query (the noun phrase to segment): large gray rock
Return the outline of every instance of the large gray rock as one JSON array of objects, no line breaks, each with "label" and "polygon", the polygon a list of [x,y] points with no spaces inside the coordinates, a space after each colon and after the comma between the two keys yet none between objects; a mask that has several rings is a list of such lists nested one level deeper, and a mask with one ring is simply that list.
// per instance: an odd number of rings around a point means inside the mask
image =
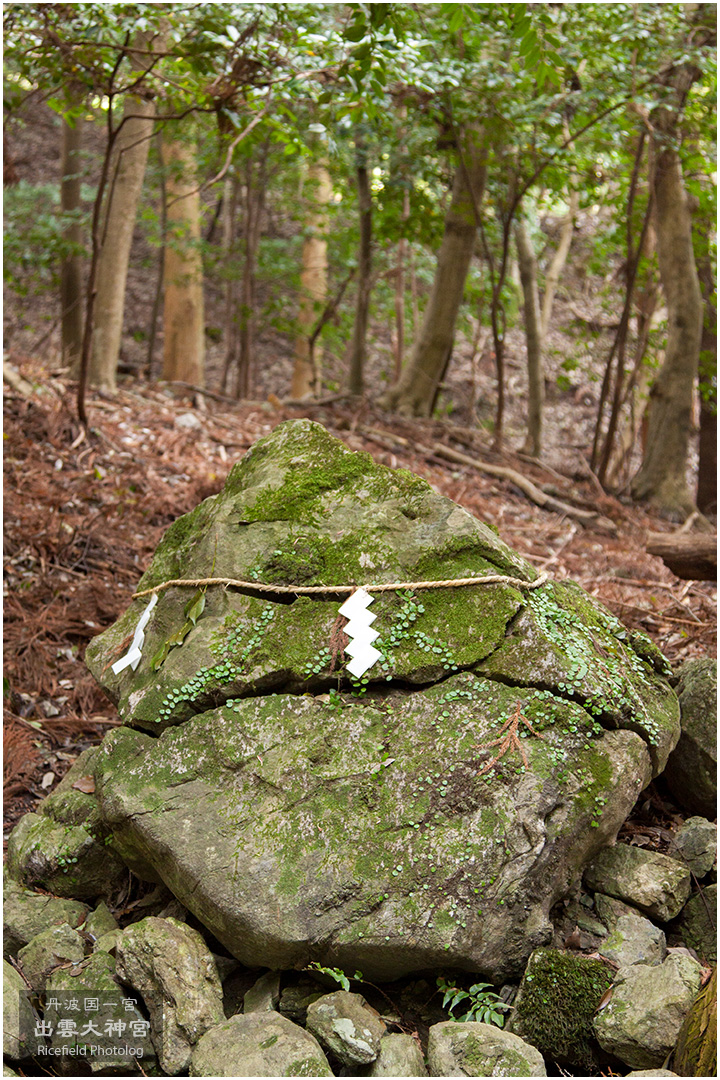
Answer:
[{"label": "large gray rock", "polygon": [[149,1012],[153,1042],[163,1069],[170,1074],[181,1072],[189,1067],[192,1048],[206,1031],[223,1020],[222,990],[213,956],[199,933],[186,925],[170,918],[149,917],[126,928],[116,945],[117,967],[119,976],[141,994]]},{"label": "large gray rock", "polygon": [[96,953],[77,966],[57,969],[48,980],[44,1018],[51,1033],[51,1045],[61,1072],[67,1075],[77,1075],[78,1062],[88,1065],[92,1073],[103,1075],[109,1070],[134,1075],[138,1072],[137,1063],[154,1064],[156,1054],[149,1033],[149,1024],[140,1009],[138,999],[122,986],[117,976],[115,958],[103,953]]},{"label": "large gray rock", "polygon": [[488,1024],[473,1022],[457,1023],[450,1021],[434,1025],[430,1028],[428,1047],[428,1063],[430,1076],[467,1076],[474,1077],[495,1076],[518,1077],[547,1076],[542,1056],[535,1048],[516,1035]]},{"label": "large gray rock", "polygon": [[706,818],[714,819],[717,812],[717,661],[708,658],[687,661],[680,670],[680,678],[677,688],[681,711],[681,736],[666,765],[664,776],[673,795],[681,807]]},{"label": "large gray rock", "polygon": [[664,662],[645,639],[634,636],[576,585],[555,582],[529,591],[536,572],[483,525],[417,478],[375,466],[367,455],[351,453],[316,424],[300,421],[278,427],[233,469],[222,492],[170,527],[140,585],[148,587],[172,578],[215,576],[296,586],[423,580],[502,574],[518,580],[485,586],[378,594],[373,604],[382,656],[361,686],[349,678],[338,651],[337,596],[298,597],[209,587],[203,597],[182,586],[163,591],[148,623],[140,667],[114,675],[110,666],[148,601],[142,597],[87,650],[88,663],[129,724],[104,740],[94,771],[101,821],[127,865],[143,878],[162,881],[247,966],[301,967],[314,960],[383,980],[440,965],[480,971],[502,980],[520,974],[530,951],[551,937],[550,908],[569,891],[585,863],[614,835],[653,772],[660,770],[679,733],[677,698],[663,678]]},{"label": "large gray rock", "polygon": [[647,1068],[660,1067],[674,1046],[684,1019],[691,1007],[701,982],[702,966],[688,955],[672,952],[661,965],[651,966],[637,965],[619,970],[613,984],[613,992],[608,1004],[596,1015],[593,1025],[598,1040],[603,1048],[633,1068]]},{"label": "large gray rock", "polygon": [[369,1007],[361,995],[340,990],[322,997],[308,1007],[306,1025],[309,1031],[346,1066],[368,1065],[378,1057],[382,1037],[386,1034],[386,1025]]},{"label": "large gray rock", "polygon": [[79,902],[38,893],[24,888],[7,876],[4,881],[3,910],[3,948],[5,957],[16,956],[19,950],[40,933],[52,927],[66,924],[75,929],[84,922],[88,914],[87,906]]},{"label": "large gray rock", "polygon": [[691,888],[691,876],[689,870],[676,860],[662,854],[623,844],[619,844],[601,851],[585,871],[584,879],[587,887],[635,905],[645,914],[662,922],[669,921],[679,913],[689,896]]},{"label": "large gray rock", "polygon": [[717,855],[717,825],[702,817],[696,816],[686,820],[676,834],[673,855],[681,860],[696,877],[701,878],[711,870],[716,863]]},{"label": "large gray rock", "polygon": [[85,954],[84,941],[78,932],[66,924],[60,926],[52,927],[38,935],[17,954],[24,975],[37,994],[44,994],[47,980],[52,971],[59,966],[66,963],[76,964],[83,960]]},{"label": "large gray rock", "polygon": [[626,1074],[627,1077],[663,1077],[667,1076],[672,1077],[678,1076],[677,1073],[664,1069],[649,1069],[645,1070],[634,1070]]},{"label": "large gray rock", "polygon": [[279,972],[270,971],[261,976],[245,994],[243,1001],[243,1013],[270,1011],[277,1009],[280,997],[280,976]]},{"label": "large gray rock", "polygon": [[360,1074],[375,1077],[426,1077],[428,1073],[420,1046],[417,1040],[410,1035],[404,1034],[389,1034],[382,1037],[378,1056],[366,1072]]},{"label": "large gray rock", "polygon": [[275,1012],[255,1012],[247,1015],[238,1015],[208,1030],[200,1039],[193,1051],[190,1072],[190,1076],[207,1077],[279,1077],[292,1076],[331,1077],[333,1073],[321,1048],[314,1036]]},{"label": "large gray rock", "polygon": [[606,939],[598,948],[598,953],[622,967],[640,964],[652,965],[662,963],[667,953],[665,933],[648,920],[638,915],[621,915],[616,921],[613,929]]},{"label": "large gray rock", "polygon": [[675,933],[685,946],[692,948],[704,962],[714,965],[717,961],[717,885],[713,884],[703,888],[693,895],[684,907],[675,926]]},{"label": "large gray rock", "polygon": [[16,1061],[26,1057],[35,1050],[38,1041],[34,1034],[35,1014],[29,1000],[27,987],[21,976],[7,961],[3,959],[3,1053]]}]

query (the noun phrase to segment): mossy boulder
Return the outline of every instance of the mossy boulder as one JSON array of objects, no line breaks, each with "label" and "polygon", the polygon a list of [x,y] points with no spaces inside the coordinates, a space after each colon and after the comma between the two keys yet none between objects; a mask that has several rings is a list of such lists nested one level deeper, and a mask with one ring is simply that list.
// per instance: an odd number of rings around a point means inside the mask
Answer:
[{"label": "mossy boulder", "polygon": [[591,1075],[598,1070],[597,1045],[593,1030],[593,1018],[604,993],[612,983],[612,970],[602,962],[552,949],[539,949],[531,955],[518,992],[510,1029],[537,1048],[547,1060]]},{"label": "mossy boulder", "polygon": [[[588,860],[610,840],[679,735],[678,704],[659,653],[573,584],[537,584],[537,572],[488,528],[414,476],[375,465],[368,455],[352,453],[317,424],[302,420],[280,425],[233,469],[223,490],[169,528],[139,586],[142,590],[172,579],[231,578],[249,583],[241,588],[171,586],[161,592],[148,624],[139,667],[113,674],[112,665],[125,651],[149,597],[142,597],[86,650],[89,667],[117,704],[125,725],[108,734],[94,761],[96,812],[126,865],[146,880],[161,881],[243,964],[287,968],[315,960],[384,980],[442,964],[503,979],[520,975],[531,951],[551,939],[550,907],[567,894]],[[336,593],[295,594],[299,588],[444,580],[490,575],[512,579],[478,586],[389,591],[376,595],[372,608],[382,657],[358,682],[345,669]]]},{"label": "mossy boulder", "polygon": [[81,825],[59,824],[48,815],[28,813],[18,823],[8,840],[7,861],[8,874],[22,885],[45,889],[59,897],[85,899],[111,896],[127,878],[127,871],[120,859],[104,843]]},{"label": "mossy boulder", "polygon": [[256,1012],[246,1015],[238,1015],[213,1027],[202,1036],[193,1051],[189,1076],[242,1077],[332,1077],[333,1073],[319,1044],[312,1034],[274,1012]]},{"label": "mossy boulder", "polygon": [[674,926],[674,936],[684,945],[694,950],[704,963],[717,964],[717,884],[711,884],[701,888],[688,900]]},{"label": "mossy boulder", "polygon": [[633,904],[651,919],[666,922],[677,916],[690,895],[691,887],[691,874],[684,864],[661,853],[643,850],[625,843],[603,849],[586,869],[584,879],[588,888]]},{"label": "mossy boulder", "polygon": [[452,1077],[456,1076],[477,1077],[489,1076],[524,1077],[547,1076],[542,1056],[537,1049],[516,1035],[488,1024],[473,1022],[455,1023],[450,1021],[434,1025],[430,1028],[428,1048],[428,1063],[430,1076]]},{"label": "mossy boulder", "polygon": [[75,929],[84,922],[88,914],[88,907],[82,903],[45,894],[41,894],[22,887],[10,877],[6,875],[4,880],[3,911],[3,947],[5,958],[16,956],[18,951],[40,933],[51,927],[66,924]]}]

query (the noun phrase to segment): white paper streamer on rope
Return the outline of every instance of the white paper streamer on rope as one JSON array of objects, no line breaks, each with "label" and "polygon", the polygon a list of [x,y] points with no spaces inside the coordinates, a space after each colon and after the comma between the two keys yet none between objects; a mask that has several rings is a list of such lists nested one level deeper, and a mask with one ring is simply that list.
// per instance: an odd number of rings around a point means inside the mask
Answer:
[{"label": "white paper streamer on rope", "polygon": [[360,677],[383,655],[372,644],[380,634],[370,627],[377,615],[370,613],[367,609],[374,599],[365,589],[359,587],[339,609],[340,614],[350,620],[342,630],[351,640],[345,651],[354,659],[346,665],[349,672],[356,677]]},{"label": "white paper streamer on rope", "polygon": [[158,594],[154,593],[142,614],[135,630],[133,640],[127,653],[112,665],[112,670],[116,675],[129,666],[135,671],[138,667],[142,654],[141,650],[144,643],[144,630],[149,620],[152,611],[158,600]]}]

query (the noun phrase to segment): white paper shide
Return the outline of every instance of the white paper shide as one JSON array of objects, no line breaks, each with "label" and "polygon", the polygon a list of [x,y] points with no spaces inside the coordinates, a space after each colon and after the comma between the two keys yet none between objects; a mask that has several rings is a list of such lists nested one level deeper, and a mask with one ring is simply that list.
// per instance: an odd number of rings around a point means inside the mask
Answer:
[{"label": "white paper shide", "polygon": [[379,637],[378,631],[372,629],[371,625],[377,617],[367,610],[375,598],[362,588],[358,588],[339,609],[340,614],[349,620],[343,631],[351,640],[345,651],[353,658],[346,666],[348,671],[357,678],[361,677],[383,654],[371,644]]}]

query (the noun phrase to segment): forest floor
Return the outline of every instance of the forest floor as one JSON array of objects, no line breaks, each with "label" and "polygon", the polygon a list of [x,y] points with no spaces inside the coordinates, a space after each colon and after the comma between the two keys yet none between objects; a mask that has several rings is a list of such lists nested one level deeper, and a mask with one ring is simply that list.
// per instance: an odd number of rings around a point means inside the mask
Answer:
[{"label": "forest floor", "polygon": [[[377,411],[369,402],[340,398],[316,405],[286,405],[273,396],[267,401],[237,403],[158,384],[127,382],[113,399],[89,394],[90,431],[84,433],[74,415],[74,383],[28,357],[20,364],[21,375],[33,385],[31,394],[6,387],[4,431],[5,609],[4,750],[5,838],[18,818],[54,788],[79,753],[119,722],[115,710],[84,668],[83,657],[87,642],[116,619],[124,609],[164,530],[172,521],[221,488],[228,471],[249,446],[283,420],[307,416],[321,423],[353,450],[367,450],[380,464],[412,470],[477,517],[497,526],[503,539],[536,566],[558,579],[573,578],[631,627],[646,631],[676,667],[689,658],[715,653],[715,584],[679,581],[645,547],[646,533],[674,528],[645,509],[605,495],[580,462],[566,473],[515,454],[492,452],[489,432],[436,420],[408,421]],[[512,482],[442,456],[449,449],[482,463],[514,470],[568,505],[571,512],[561,513],[536,505]],[[571,509],[598,511],[613,527],[581,524]]]}]

